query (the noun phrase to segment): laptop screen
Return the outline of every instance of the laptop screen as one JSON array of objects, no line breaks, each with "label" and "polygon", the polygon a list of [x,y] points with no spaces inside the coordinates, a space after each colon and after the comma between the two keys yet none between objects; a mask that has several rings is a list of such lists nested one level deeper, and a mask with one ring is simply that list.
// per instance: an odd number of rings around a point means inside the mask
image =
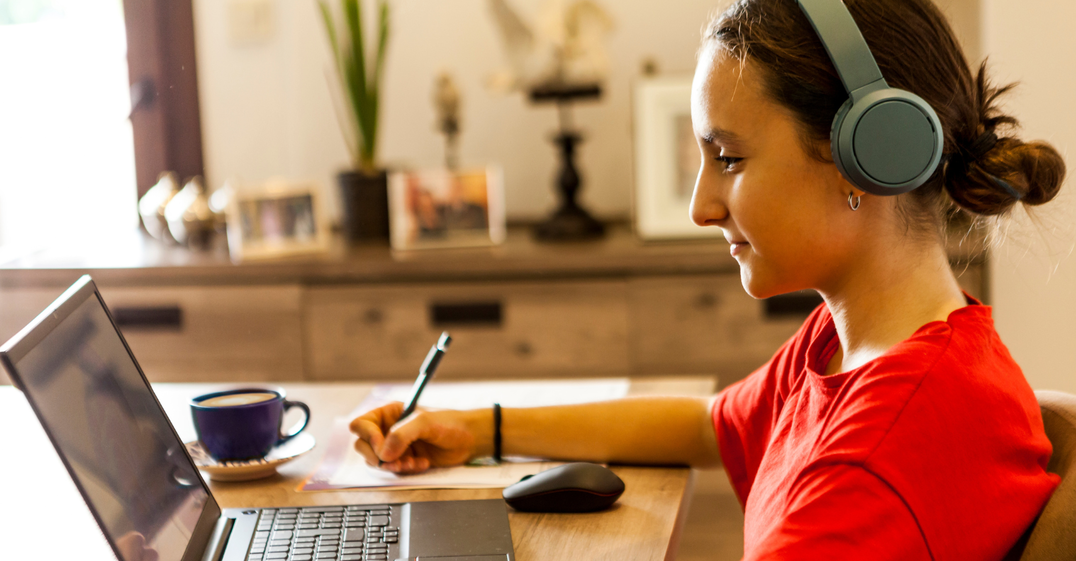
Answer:
[{"label": "laptop screen", "polygon": [[141,559],[145,550],[154,550],[161,561],[181,560],[208,499],[207,490],[113,325],[95,291],[12,365],[24,391],[28,396],[102,526],[125,561]]}]

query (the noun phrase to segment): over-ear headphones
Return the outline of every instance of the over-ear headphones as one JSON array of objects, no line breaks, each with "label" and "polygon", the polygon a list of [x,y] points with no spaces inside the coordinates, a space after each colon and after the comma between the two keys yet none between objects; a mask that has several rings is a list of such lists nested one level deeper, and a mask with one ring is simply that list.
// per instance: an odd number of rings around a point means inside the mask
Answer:
[{"label": "over-ear headphones", "polygon": [[926,101],[913,93],[888,86],[856,23],[842,0],[797,0],[800,7],[816,31],[832,61],[849,96],[834,118],[831,133],[831,145],[834,162],[845,178],[857,188],[875,195],[896,195],[910,191],[924,184],[933,176],[941,160],[944,141],[942,127],[936,113]]}]

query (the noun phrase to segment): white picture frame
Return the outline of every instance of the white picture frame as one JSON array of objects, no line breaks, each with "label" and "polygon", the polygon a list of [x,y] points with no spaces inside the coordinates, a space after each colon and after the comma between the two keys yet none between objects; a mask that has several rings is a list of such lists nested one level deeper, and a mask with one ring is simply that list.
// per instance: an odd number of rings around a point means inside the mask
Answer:
[{"label": "white picture frame", "polygon": [[635,175],[633,205],[634,223],[637,236],[645,240],[664,240],[721,237],[721,231],[716,228],[705,228],[695,225],[690,218],[691,194],[701,161],[701,156],[691,126],[690,104],[692,78],[688,76],[650,78],[638,81],[634,89],[634,153]]},{"label": "white picture frame", "polygon": [[389,174],[390,237],[392,249],[399,250],[477,247],[499,245],[505,241],[507,232],[504,198],[503,173],[499,167],[489,166],[484,168],[457,170],[439,168],[396,172]]},{"label": "white picture frame", "polygon": [[231,181],[228,186],[232,192],[226,208],[227,233],[230,258],[235,261],[272,259],[291,256],[322,253],[329,251],[331,235],[327,221],[322,217],[319,198],[320,190],[315,183],[292,182],[282,179],[272,179],[262,184],[246,185]]}]

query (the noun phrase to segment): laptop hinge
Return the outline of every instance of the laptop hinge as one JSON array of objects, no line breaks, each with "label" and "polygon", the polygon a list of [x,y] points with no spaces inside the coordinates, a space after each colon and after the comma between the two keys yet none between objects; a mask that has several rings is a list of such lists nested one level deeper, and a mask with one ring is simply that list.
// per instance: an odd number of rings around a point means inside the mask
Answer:
[{"label": "laptop hinge", "polygon": [[233,528],[235,524],[235,519],[230,517],[225,520],[219,532],[216,542],[210,552],[202,561],[220,561],[223,556]]}]

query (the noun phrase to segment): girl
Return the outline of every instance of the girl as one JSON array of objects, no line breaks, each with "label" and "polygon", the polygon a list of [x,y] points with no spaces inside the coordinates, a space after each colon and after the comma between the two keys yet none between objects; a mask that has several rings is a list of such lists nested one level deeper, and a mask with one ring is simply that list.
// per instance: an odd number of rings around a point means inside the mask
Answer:
[{"label": "girl", "polygon": [[[1058,154],[1049,144],[1023,142],[1014,136],[1015,119],[1000,113],[995,100],[1008,89],[991,86],[982,67],[974,78],[944,17],[929,0],[847,0],[847,6],[890,86],[916,93],[933,107],[943,127],[943,164],[925,185],[900,196],[874,196],[851,185],[835,166],[830,149],[830,123],[849,95],[812,25],[794,0],[739,0],[709,26],[700,52],[692,93],[692,120],[703,158],[692,201],[692,218],[699,226],[721,228],[741,269],[742,286],[757,299],[803,289],[816,289],[826,300],[765,366],[711,399],[646,398],[574,406],[504,410],[501,428],[505,454],[639,464],[724,465],[745,510],[745,559],[1001,559],[1013,548],[1048,500],[1059,479],[1045,470],[1051,450],[1033,392],[994,329],[990,309],[961,292],[950,268],[944,245],[947,221],[955,217],[987,218],[1006,215],[1016,204],[1039,205],[1056,196],[1066,169]],[[424,411],[395,426],[402,405],[388,404],[353,421],[357,450],[371,463],[402,474],[459,463],[492,451],[492,411]]]}]

